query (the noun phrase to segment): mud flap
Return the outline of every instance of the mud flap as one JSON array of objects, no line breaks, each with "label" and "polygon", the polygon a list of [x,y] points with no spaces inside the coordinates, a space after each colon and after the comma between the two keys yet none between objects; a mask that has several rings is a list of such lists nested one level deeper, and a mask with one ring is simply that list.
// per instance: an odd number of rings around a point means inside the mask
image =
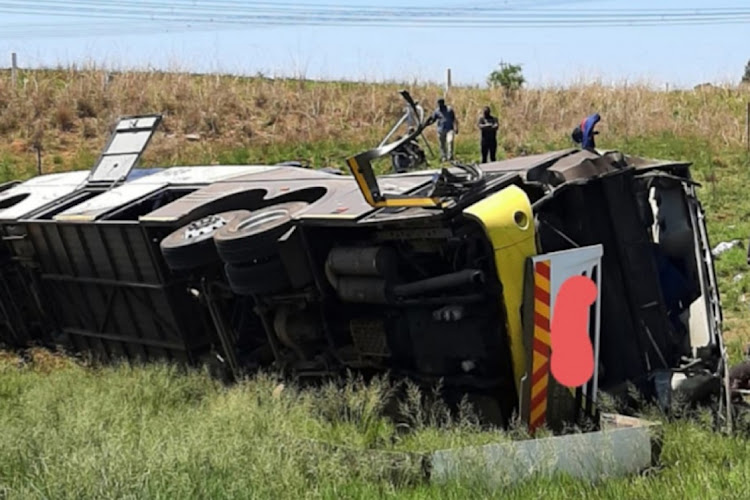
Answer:
[{"label": "mud flap", "polygon": [[[526,372],[522,379],[519,394],[519,415],[532,432],[546,424],[551,430],[560,430],[565,423],[575,421],[582,417],[596,418],[596,402],[598,387],[599,364],[601,259],[603,255],[603,245],[585,247],[535,256],[526,260],[524,282],[524,299],[521,312],[522,316],[526,357]],[[550,374],[550,327],[556,296],[564,282],[572,276],[587,276],[597,284],[597,297],[591,308],[588,324],[589,334],[594,350],[594,375],[586,385],[573,389],[566,388],[558,383]]]}]

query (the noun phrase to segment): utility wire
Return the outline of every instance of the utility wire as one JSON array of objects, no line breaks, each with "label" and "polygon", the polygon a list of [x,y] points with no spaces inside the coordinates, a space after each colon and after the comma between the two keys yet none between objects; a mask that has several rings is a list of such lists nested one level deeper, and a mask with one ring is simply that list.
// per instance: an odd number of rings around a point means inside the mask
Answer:
[{"label": "utility wire", "polygon": [[417,19],[425,17],[482,17],[491,16],[509,18],[528,16],[556,18],[569,17],[581,19],[619,17],[666,19],[684,17],[726,16],[750,12],[749,8],[674,9],[664,10],[638,9],[614,9],[595,11],[573,12],[569,9],[561,10],[524,8],[519,10],[513,10],[493,8],[461,8],[369,7],[353,7],[344,9],[314,8],[309,6],[283,7],[276,5],[260,5],[249,8],[210,6],[187,5],[179,6],[172,2],[152,2],[147,5],[118,1],[102,4],[93,0],[66,1],[50,0],[38,0],[34,5],[16,0],[0,2],[4,10],[21,14],[41,13],[50,15],[57,14],[72,14],[84,16],[97,14],[127,14],[134,17],[141,16],[168,15],[178,18],[189,17],[197,14],[217,17],[239,15],[255,16],[273,14],[292,16],[312,15],[317,16],[324,16],[328,15],[346,17],[369,16],[389,18],[405,15],[409,15]]},{"label": "utility wire", "polygon": [[23,7],[47,4],[56,4],[60,6],[86,6],[104,9],[120,6],[142,9],[167,9],[171,11],[199,10],[203,11],[248,10],[275,8],[287,10],[348,11],[398,11],[421,12],[468,10],[473,10],[487,12],[504,12],[518,10],[528,10],[536,8],[584,2],[591,2],[596,0],[539,0],[516,4],[512,3],[501,6],[489,7],[476,4],[417,6],[351,5],[347,6],[338,4],[305,4],[281,2],[208,2],[156,0],[124,2],[120,0],[110,1],[77,0],[61,1],[39,0],[33,3],[21,0],[13,0],[8,3]]},{"label": "utility wire", "polygon": [[[442,28],[549,28],[683,26],[744,24],[750,21],[750,8],[723,7],[700,9],[619,9],[574,13],[567,10],[521,8],[510,11],[508,6],[459,8],[431,7],[390,7],[366,6],[348,7],[338,4],[292,4],[288,2],[246,2],[222,0],[216,2],[151,0],[126,2],[121,0],[100,1],[88,0],[39,0],[32,3],[20,0],[0,0],[0,13],[27,15],[39,14],[109,21],[74,25],[67,23],[35,25],[0,24],[0,38],[32,38],[152,33],[156,30],[178,31],[213,31],[222,29],[261,28],[279,26],[320,26]],[[538,7],[551,0],[531,2]],[[557,4],[570,2],[555,0]]]},{"label": "utility wire", "polygon": [[[123,17],[103,17],[102,19],[117,19],[125,21],[143,21],[139,23],[130,23],[123,26],[146,26],[146,23],[174,26],[233,26],[238,27],[251,26],[356,26],[385,27],[390,26],[421,27],[489,27],[527,27],[531,26],[548,27],[603,27],[615,25],[632,26],[709,24],[744,23],[750,21],[750,13],[745,14],[721,17],[707,17],[663,20],[599,19],[588,22],[572,19],[551,20],[537,19],[522,19],[509,21],[486,19],[442,19],[428,20],[382,19],[362,17],[352,18],[323,17],[310,19],[302,19],[295,17],[284,17],[262,16],[239,19],[219,19],[205,20],[197,18],[191,19],[173,19],[166,17],[154,17],[141,20]],[[29,25],[8,24],[0,25],[0,29],[7,31],[14,30],[21,33],[33,34],[34,27]],[[91,23],[80,26],[74,29],[85,29],[100,26],[109,29],[119,25],[111,23],[107,25]],[[46,25],[49,29],[60,30],[66,28],[67,23]]]},{"label": "utility wire", "polygon": [[[156,23],[125,25],[92,25],[86,28],[67,28],[60,26],[51,26],[46,29],[38,29],[30,31],[26,28],[0,26],[0,39],[14,39],[107,36],[123,36],[129,34],[154,34],[156,30],[163,30],[167,32],[199,32],[214,31],[224,29],[237,29],[241,27],[257,29],[278,26],[299,26],[299,23],[285,22],[263,23],[244,23],[231,25],[212,23],[199,23],[191,25]],[[646,22],[636,23],[622,22],[598,23],[595,27],[606,28],[640,26],[638,27],[689,26],[714,25],[718,23],[714,20],[688,20],[671,22]],[[471,27],[477,29],[516,28],[572,28],[576,29],[593,26],[589,24],[521,24],[517,23],[506,25],[492,23],[486,24],[461,25],[464,27]],[[433,24],[388,23],[386,27],[424,28],[441,27]],[[722,25],[746,24],[750,21],[750,17],[721,20]],[[370,23],[360,22],[345,24],[351,27],[384,27],[384,23]],[[306,26],[321,27],[329,27],[331,23],[317,22],[309,22]]]},{"label": "utility wire", "polygon": [[[7,2],[21,6],[48,4],[56,4],[61,6],[84,5],[100,7],[104,9],[119,5],[134,8],[165,8],[175,10],[195,9],[206,10],[254,10],[260,8],[283,8],[287,10],[299,10],[303,9],[349,11],[364,11],[368,10],[383,11],[399,11],[428,12],[444,10],[470,10],[486,12],[505,12],[515,10],[535,10],[535,8],[574,3],[592,2],[597,0],[531,0],[520,3],[511,2],[492,6],[488,4],[462,4],[458,6],[416,6],[412,5],[400,6],[364,5],[319,4],[273,1],[242,1],[218,0],[214,1],[186,0],[38,0],[31,1],[22,0],[11,0]],[[710,8],[684,8],[658,9],[652,8],[622,9],[607,9],[603,11],[629,13],[633,12],[662,13],[678,12],[699,14],[703,11],[735,11],[739,7],[712,7]]]},{"label": "utility wire", "polygon": [[527,10],[537,7],[546,7],[573,3],[590,2],[596,0],[530,0],[522,3],[518,2],[512,2],[499,6],[489,7],[485,4],[474,4],[418,6],[349,5],[335,4],[304,4],[288,2],[253,1],[232,1],[222,0],[212,1],[174,0],[146,0],[125,2],[120,0],[108,1],[77,0],[63,1],[40,1],[32,2],[24,0],[15,0],[10,2],[20,7],[47,4],[55,4],[63,6],[79,5],[99,7],[105,9],[119,4],[134,8],[185,10],[228,10],[232,9],[251,10],[262,8],[308,9],[338,11],[351,11],[355,10],[368,11],[397,10],[401,11],[422,12],[438,10],[470,10],[493,11]]},{"label": "utility wire", "polygon": [[414,16],[414,21],[427,17],[475,17],[498,16],[509,19],[532,15],[536,18],[557,18],[596,19],[617,17],[666,19],[677,18],[695,18],[732,16],[750,12],[749,8],[730,7],[699,9],[616,9],[582,12],[573,12],[569,10],[531,9],[510,10],[506,8],[462,8],[357,6],[353,7],[319,7],[308,5],[262,2],[251,2],[232,6],[215,3],[208,5],[192,2],[183,4],[179,1],[151,0],[147,2],[129,2],[118,0],[103,3],[95,0],[37,0],[32,4],[23,0],[4,0],[0,4],[5,11],[22,14],[41,13],[52,15],[58,14],[88,16],[105,14],[122,15],[133,17],[168,15],[177,20],[187,18],[197,13],[209,16],[239,16],[258,17],[275,14],[291,17],[313,16],[354,17],[370,16],[386,19],[393,19],[406,14]]},{"label": "utility wire", "polygon": [[131,9],[105,13],[71,10],[58,10],[50,12],[46,9],[18,11],[7,7],[0,1],[0,12],[5,13],[41,14],[82,18],[117,20],[231,24],[261,23],[274,24],[297,24],[301,25],[316,24],[341,25],[349,23],[412,25],[460,26],[469,25],[491,25],[506,26],[515,24],[552,25],[560,24],[591,25],[616,23],[629,24],[655,23],[666,24],[682,21],[710,21],[721,22],[750,16],[750,9],[740,10],[725,13],[687,14],[664,16],[581,15],[557,14],[525,14],[521,16],[475,16],[467,14],[447,16],[401,16],[347,13],[343,14],[335,14],[310,12],[288,13],[265,13],[199,16],[193,15],[138,12]]}]

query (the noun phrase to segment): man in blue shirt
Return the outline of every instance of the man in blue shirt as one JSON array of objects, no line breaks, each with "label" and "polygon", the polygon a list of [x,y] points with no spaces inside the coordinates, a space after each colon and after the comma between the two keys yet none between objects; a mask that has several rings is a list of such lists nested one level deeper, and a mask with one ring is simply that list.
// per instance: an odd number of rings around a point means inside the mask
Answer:
[{"label": "man in blue shirt", "polygon": [[600,113],[594,113],[583,120],[580,125],[575,128],[572,135],[574,142],[579,143],[583,149],[593,150],[596,148],[594,136],[599,134],[595,129],[596,125],[600,122],[601,118]]},{"label": "man in blue shirt", "polygon": [[458,134],[458,123],[455,116],[454,110],[450,107],[446,106],[444,98],[440,98],[437,102],[438,107],[434,112],[431,118],[432,121],[437,121],[437,130],[440,144],[441,156],[441,161],[449,161],[453,160],[453,145],[455,134]]}]

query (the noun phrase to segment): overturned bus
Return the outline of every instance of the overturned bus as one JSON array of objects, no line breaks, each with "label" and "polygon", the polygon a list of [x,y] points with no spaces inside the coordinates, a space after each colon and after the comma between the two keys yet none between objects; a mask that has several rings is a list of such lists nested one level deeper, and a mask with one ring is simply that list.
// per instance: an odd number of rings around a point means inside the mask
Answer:
[{"label": "overturned bus", "polygon": [[[109,360],[169,360],[188,364],[211,363],[234,377],[267,366],[301,377],[332,376],[353,369],[368,373],[389,372],[428,386],[440,381],[447,398],[471,397],[490,420],[503,423],[518,414],[533,428],[560,423],[595,410],[599,390],[616,394],[629,384],[663,401],[676,389],[696,399],[717,397],[726,404],[726,351],[722,342],[720,302],[704,217],[688,163],[649,160],[620,153],[569,149],[490,163],[376,176],[374,162],[390,155],[423,132],[425,122],[401,139],[347,159],[350,175],[293,165],[201,166],[146,169],[134,168],[160,122],[158,114],[122,118],[92,171],[50,174],[0,187],[0,232],[1,236],[0,341],[15,348],[41,342]],[[587,275],[597,286],[597,296],[585,315],[594,356],[594,376],[578,388],[563,387],[550,373],[551,322],[558,293],[566,278]]]}]

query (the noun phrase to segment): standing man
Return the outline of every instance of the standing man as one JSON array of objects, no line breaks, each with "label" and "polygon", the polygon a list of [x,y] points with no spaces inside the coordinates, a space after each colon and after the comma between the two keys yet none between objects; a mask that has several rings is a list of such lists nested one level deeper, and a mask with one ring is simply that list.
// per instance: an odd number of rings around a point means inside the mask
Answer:
[{"label": "standing man", "polygon": [[430,119],[437,121],[437,130],[440,144],[441,156],[441,161],[453,161],[453,147],[454,137],[458,132],[458,123],[455,117],[454,110],[450,107],[446,106],[444,98],[440,98],[437,102],[437,108]]},{"label": "standing man", "polygon": [[485,107],[478,123],[481,135],[481,149],[482,163],[487,163],[488,156],[491,161],[496,161],[497,141],[497,133],[499,126],[497,118],[491,115],[490,107]]}]

